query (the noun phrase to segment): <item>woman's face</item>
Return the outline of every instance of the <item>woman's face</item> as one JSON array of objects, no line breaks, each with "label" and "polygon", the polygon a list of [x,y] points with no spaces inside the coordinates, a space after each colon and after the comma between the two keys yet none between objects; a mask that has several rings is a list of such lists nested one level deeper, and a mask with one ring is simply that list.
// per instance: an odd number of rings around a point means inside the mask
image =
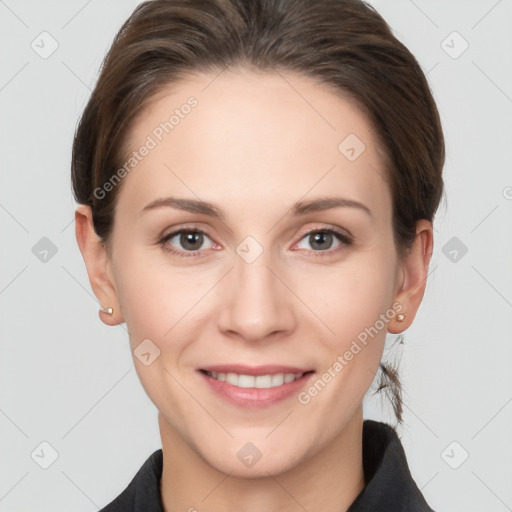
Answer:
[{"label": "woman's face", "polygon": [[[138,151],[137,164],[125,174],[116,209],[111,255],[106,273],[115,291],[101,302],[114,308],[114,316],[127,323],[136,370],[147,393],[158,409],[162,436],[183,442],[212,467],[235,476],[258,476],[283,472],[329,447],[360,414],[362,401],[379,367],[386,333],[385,321],[396,322],[396,303],[405,276],[392,239],[392,200],[372,128],[357,106],[308,79],[297,75],[243,72],[191,76],[161,94],[137,118],[129,135],[130,151]],[[230,384],[206,375],[202,370],[249,375],[273,375],[259,378],[228,376]],[[309,372],[297,381],[283,384],[275,374]],[[315,201],[328,198],[340,202],[335,206],[319,203]],[[250,387],[274,385],[264,390]]]}]

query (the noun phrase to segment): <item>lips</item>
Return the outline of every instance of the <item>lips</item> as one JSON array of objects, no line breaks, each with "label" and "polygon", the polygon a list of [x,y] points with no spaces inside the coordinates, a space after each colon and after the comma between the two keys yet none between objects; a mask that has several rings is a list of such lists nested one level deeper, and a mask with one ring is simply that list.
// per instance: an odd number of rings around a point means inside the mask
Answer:
[{"label": "lips", "polygon": [[238,407],[253,409],[268,408],[295,395],[314,378],[315,371],[307,368],[278,365],[265,365],[254,367],[243,365],[213,365],[197,370],[203,380],[212,391],[224,400]]},{"label": "lips", "polygon": [[273,375],[282,373],[285,374],[301,374],[313,371],[311,368],[303,368],[280,365],[268,365],[254,366],[252,367],[244,365],[214,365],[202,367],[201,370],[205,372],[228,373],[234,373],[240,375],[249,375],[254,376]]}]

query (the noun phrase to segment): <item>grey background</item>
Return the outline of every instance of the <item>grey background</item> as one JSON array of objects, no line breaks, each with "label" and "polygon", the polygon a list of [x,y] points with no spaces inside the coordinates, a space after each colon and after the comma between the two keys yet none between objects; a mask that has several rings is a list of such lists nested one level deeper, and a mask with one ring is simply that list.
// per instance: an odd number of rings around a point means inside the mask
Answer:
[{"label": "grey background", "polygon": [[[57,1],[0,0],[0,157],[1,165],[0,210],[0,473],[0,511],[96,511],[122,491],[147,457],[160,446],[156,409],[140,385],[130,356],[126,326],[108,327],[99,321],[98,309],[75,238],[69,166],[73,131],[97,76],[100,63],[117,30],[138,2],[89,0]],[[404,427],[399,429],[414,479],[435,511],[498,512],[512,510],[512,345],[511,341],[512,313],[512,67],[512,0],[458,1],[371,1],[427,72],[441,114],[447,142],[446,195],[435,220],[435,248],[424,302],[412,327],[406,333],[400,361],[405,403]],[[387,403],[376,397],[365,402],[365,416],[393,422]],[[40,33],[46,30],[59,45],[53,54],[44,59],[31,46],[32,42],[51,50],[51,40]],[[49,443],[59,456],[46,470],[39,465],[51,462],[51,448],[41,442]],[[42,262],[40,251],[48,245],[47,236],[54,248]]]}]

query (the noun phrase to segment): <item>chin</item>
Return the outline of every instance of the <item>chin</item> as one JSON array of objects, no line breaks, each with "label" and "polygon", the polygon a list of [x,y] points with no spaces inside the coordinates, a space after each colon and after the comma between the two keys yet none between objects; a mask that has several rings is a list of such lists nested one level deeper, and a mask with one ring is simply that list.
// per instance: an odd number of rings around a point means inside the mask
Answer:
[{"label": "chin", "polygon": [[267,478],[271,475],[276,476],[294,469],[299,462],[297,450],[292,445],[288,446],[290,453],[286,453],[286,446],[271,443],[244,441],[236,440],[229,446],[218,446],[219,452],[206,454],[203,452],[202,456],[207,463],[216,470],[222,473],[227,474],[231,477],[247,479]]},{"label": "chin", "polygon": [[277,476],[290,470],[295,466],[288,464],[283,461],[265,462],[262,458],[251,467],[246,467],[237,460],[234,464],[229,464],[228,460],[217,461],[220,463],[213,466],[217,471],[228,475],[232,478],[237,478],[251,480],[253,479],[266,478],[270,476]]}]

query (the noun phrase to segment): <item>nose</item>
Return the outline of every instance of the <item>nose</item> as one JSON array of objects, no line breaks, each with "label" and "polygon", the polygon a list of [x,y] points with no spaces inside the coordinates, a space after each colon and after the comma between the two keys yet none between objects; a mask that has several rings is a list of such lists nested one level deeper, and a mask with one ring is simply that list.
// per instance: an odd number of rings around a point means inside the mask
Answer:
[{"label": "nose", "polygon": [[286,272],[282,267],[273,263],[265,251],[254,261],[249,263],[241,257],[236,256],[233,269],[224,280],[224,298],[218,320],[219,329],[227,336],[236,337],[249,342],[258,342],[271,338],[273,342],[277,336],[287,336],[295,329],[297,315],[294,308],[298,302],[293,293],[287,285]]}]

